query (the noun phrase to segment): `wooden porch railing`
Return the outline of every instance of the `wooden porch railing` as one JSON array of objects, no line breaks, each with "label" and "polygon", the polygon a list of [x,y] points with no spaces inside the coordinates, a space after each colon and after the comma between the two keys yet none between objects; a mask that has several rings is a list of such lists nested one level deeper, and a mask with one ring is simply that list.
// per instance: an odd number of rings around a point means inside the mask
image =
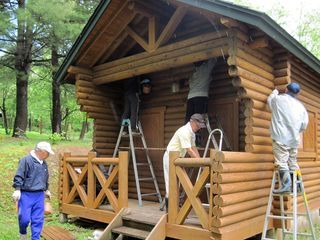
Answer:
[{"label": "wooden porch railing", "polygon": [[[62,181],[62,192],[61,209],[63,213],[70,214],[109,223],[115,215],[124,207],[128,207],[128,152],[119,152],[119,158],[102,158],[96,157],[96,154],[91,152],[86,156],[73,156],[69,153],[65,153],[62,159],[63,170]],[[113,165],[113,168],[109,176],[106,177],[98,165],[103,165],[107,170],[109,165]],[[105,199],[110,206],[106,209],[99,209]],[[101,188],[97,190],[98,183],[100,184]],[[114,187],[116,181],[117,183],[117,189]],[[75,201],[78,196],[80,198]]]},{"label": "wooden porch railing", "polygon": [[[170,161],[169,172],[169,199],[168,224],[173,224],[182,225],[185,221],[192,208],[193,208],[198,218],[203,229],[210,230],[210,226],[212,221],[213,198],[212,190],[213,182],[212,175],[213,175],[212,171],[213,159],[213,153],[211,150],[211,158],[179,158],[179,152],[170,152],[169,157]],[[200,197],[201,192],[205,189],[205,185],[207,184],[210,178],[210,188],[209,211],[207,212],[202,203]],[[193,185],[186,171],[185,167],[195,167],[193,168],[202,167],[202,172],[194,185]],[[186,199],[181,207],[179,207],[179,195],[180,197],[179,184],[186,193]]]}]

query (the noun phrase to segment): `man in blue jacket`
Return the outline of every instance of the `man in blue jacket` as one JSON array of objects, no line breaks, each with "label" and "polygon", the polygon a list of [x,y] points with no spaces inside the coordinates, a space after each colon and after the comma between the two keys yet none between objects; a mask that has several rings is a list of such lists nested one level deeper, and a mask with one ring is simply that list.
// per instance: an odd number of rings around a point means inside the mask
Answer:
[{"label": "man in blue jacket", "polygon": [[18,215],[20,236],[20,240],[27,240],[27,228],[31,220],[31,240],[39,240],[44,221],[44,199],[46,195],[49,199],[52,195],[48,189],[48,178],[49,178],[47,162],[44,160],[48,158],[49,154],[54,154],[49,143],[47,142],[40,142],[36,145],[35,149],[30,152],[30,154],[20,159],[18,169],[13,180],[13,186],[15,190],[12,196],[14,201],[18,203]]},{"label": "man in blue jacket", "polygon": [[298,146],[300,142],[300,134],[307,128],[308,122],[308,114],[304,106],[297,98],[297,97],[300,92],[300,85],[294,82],[287,85],[284,94],[279,94],[278,90],[276,89],[270,94],[267,101],[272,114],[270,130],[272,141],[272,145],[275,162],[275,166],[279,169],[281,184],[281,188],[273,192],[278,194],[291,192],[291,179],[289,170],[298,170],[299,168],[297,161]]}]

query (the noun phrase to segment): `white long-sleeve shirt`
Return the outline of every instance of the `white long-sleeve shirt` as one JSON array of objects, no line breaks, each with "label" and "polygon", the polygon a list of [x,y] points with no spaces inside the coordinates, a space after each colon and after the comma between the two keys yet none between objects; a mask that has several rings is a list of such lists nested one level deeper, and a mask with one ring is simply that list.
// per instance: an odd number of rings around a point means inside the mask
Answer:
[{"label": "white long-sleeve shirt", "polygon": [[300,142],[300,133],[304,131],[307,127],[308,123],[308,114],[304,106],[299,100],[292,96],[288,94],[279,94],[278,90],[275,89],[269,96],[267,101],[272,113],[270,131],[272,139],[292,148],[297,148]]}]

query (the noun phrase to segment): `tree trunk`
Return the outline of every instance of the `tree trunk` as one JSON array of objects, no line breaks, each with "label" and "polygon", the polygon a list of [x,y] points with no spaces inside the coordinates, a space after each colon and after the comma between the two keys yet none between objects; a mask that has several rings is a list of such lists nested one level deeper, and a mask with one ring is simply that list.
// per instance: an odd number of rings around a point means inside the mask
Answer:
[{"label": "tree trunk", "polygon": [[[28,79],[31,66],[31,53],[33,38],[33,34],[30,25],[27,20],[23,18],[18,18],[18,33],[16,47],[15,65],[16,73],[16,114],[13,131],[13,137],[18,137],[22,134],[24,134],[27,128],[28,116]],[[24,11],[25,7],[25,0],[18,1],[20,11]]]},{"label": "tree trunk", "polygon": [[7,98],[3,97],[2,102],[2,106],[0,107],[1,113],[2,111],[3,125],[5,130],[5,134],[8,135],[9,135],[8,122],[6,111],[6,99]]},{"label": "tree trunk", "polygon": [[86,116],[84,121],[82,122],[82,126],[80,134],[79,140],[83,140],[86,132],[87,132],[88,126],[87,116]]},{"label": "tree trunk", "polygon": [[54,77],[55,74],[58,67],[58,55],[57,50],[55,45],[53,45],[51,51],[52,58],[51,62],[52,66],[52,123],[51,121],[52,127],[52,133],[61,133],[61,123],[62,119],[61,112],[60,89],[60,84]]},{"label": "tree trunk", "polygon": [[32,115],[30,114],[28,122],[28,129],[30,133],[32,130]]}]

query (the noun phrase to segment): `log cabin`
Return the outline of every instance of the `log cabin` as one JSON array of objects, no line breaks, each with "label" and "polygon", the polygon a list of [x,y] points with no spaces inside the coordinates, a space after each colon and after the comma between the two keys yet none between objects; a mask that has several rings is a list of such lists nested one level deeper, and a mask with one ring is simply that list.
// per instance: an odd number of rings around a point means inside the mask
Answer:
[{"label": "log cabin", "polygon": [[[55,76],[62,83],[75,84],[77,102],[88,117],[94,119],[93,150],[86,156],[79,156],[66,153],[61,157],[59,199],[61,213],[108,223],[102,239],[111,239],[109,232],[127,234],[133,237],[136,230],[142,239],[214,239],[245,239],[258,234],[262,231],[273,171],[273,157],[269,129],[271,114],[267,108],[266,99],[274,88],[283,89],[289,82],[298,82],[303,89],[299,97],[307,109],[310,121],[307,129],[303,134],[298,156],[311,209],[317,210],[320,205],[319,153],[320,135],[319,123],[320,105],[320,61],[269,17],[264,13],[219,0],[102,0],[71,49]],[[193,71],[193,62],[215,58],[217,62],[213,70],[209,93],[208,114],[211,119],[212,128],[222,127],[226,140],[221,151],[210,150],[210,154],[202,159],[179,158],[175,152],[170,154],[170,202],[168,214],[159,211],[159,202],[152,196],[146,197],[142,206],[136,206],[137,193],[132,165],[128,155],[125,140],[118,156],[112,157],[120,127],[120,117],[123,106],[123,79],[147,74],[152,82],[152,94],[141,96],[139,118],[141,122],[161,192],[164,196],[164,185],[162,165],[162,157],[166,146],[176,130],[184,124],[189,78]],[[190,180],[186,170],[190,168],[202,167],[203,171],[195,184]],[[142,182],[141,191],[146,194],[154,191],[152,183]],[[97,165],[114,166],[109,176],[105,177]],[[182,204],[179,198],[179,184],[186,194]],[[147,168],[139,167],[139,174],[143,177],[148,175]],[[208,184],[209,200],[201,194]],[[270,229],[279,227],[279,222],[270,222]],[[137,147],[137,158],[145,161],[144,157]],[[132,229],[143,224],[143,229]],[[280,208],[275,200],[274,209]],[[209,202],[205,208],[204,201]]]}]

